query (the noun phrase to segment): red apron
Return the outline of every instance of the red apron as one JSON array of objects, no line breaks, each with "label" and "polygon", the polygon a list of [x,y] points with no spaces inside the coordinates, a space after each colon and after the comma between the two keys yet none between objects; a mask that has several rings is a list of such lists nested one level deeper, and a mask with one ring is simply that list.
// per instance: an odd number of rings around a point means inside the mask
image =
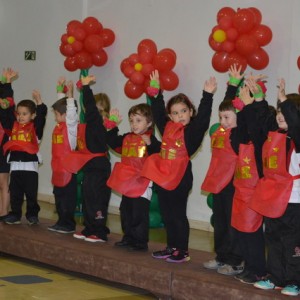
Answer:
[{"label": "red apron", "polygon": [[65,122],[61,122],[55,126],[52,136],[52,158],[51,162],[52,172],[52,177],[51,181],[54,186],[61,187],[65,186],[70,182],[72,177],[72,173],[68,172],[63,166],[63,161],[65,158],[65,156],[71,152],[71,147],[70,147],[68,139],[67,126]]},{"label": "red apron", "polygon": [[266,217],[275,218],[282,216],[285,211],[289,201],[293,185],[293,181],[294,177],[288,173],[286,162],[286,134],[275,132],[269,132],[268,137],[263,146],[262,152],[264,177],[259,180],[252,198],[250,207]]},{"label": "red apron", "polygon": [[122,148],[122,155],[121,162],[116,162],[113,169],[111,174],[107,182],[107,185],[119,193],[128,197],[135,198],[140,197],[144,193],[150,182],[149,178],[142,177],[140,174],[144,163],[148,155],[146,151],[147,149],[145,142],[142,139],[140,135],[133,134],[129,134],[124,137]]},{"label": "red apron", "polygon": [[211,138],[212,157],[210,163],[208,171],[202,184],[201,189],[207,192],[216,194],[220,192],[233,178],[236,165],[238,157],[234,151],[231,146],[229,136],[230,138],[231,129],[225,130],[220,126],[213,134]]},{"label": "red apron", "polygon": [[176,123],[169,121],[166,126],[162,139],[161,149],[160,153],[156,153],[149,156],[145,162],[141,175],[151,180],[163,188],[167,190],[174,190],[179,184],[184,175],[189,161],[189,157],[186,148],[184,140],[184,126],[180,123]]},{"label": "red apron", "polygon": [[25,124],[19,124],[19,123],[15,121],[13,126],[10,140],[5,143],[3,147],[4,153],[4,154],[8,151],[21,151],[26,152],[30,154],[37,154],[39,149],[38,146],[38,142],[33,122],[32,122]]},{"label": "red apron", "polygon": [[66,170],[72,173],[76,173],[90,160],[96,157],[102,157],[107,155],[107,153],[93,153],[88,150],[86,144],[85,136],[86,128],[86,124],[79,124],[78,127],[77,141],[77,145],[78,151],[72,151],[68,154],[66,156],[63,161],[63,165]]},{"label": "red apron", "polygon": [[257,170],[253,144],[240,144],[239,149],[239,154],[233,182],[235,190],[233,201],[231,221],[231,226],[242,232],[253,232],[257,231],[262,224],[263,220],[263,216],[250,208],[249,209],[249,205],[257,183],[259,179]]}]

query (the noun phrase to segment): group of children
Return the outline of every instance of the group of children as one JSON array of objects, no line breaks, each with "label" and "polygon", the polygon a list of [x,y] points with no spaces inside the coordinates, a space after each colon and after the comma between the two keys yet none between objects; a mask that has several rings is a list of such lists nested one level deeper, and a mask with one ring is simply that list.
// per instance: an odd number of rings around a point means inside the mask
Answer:
[{"label": "group of children", "polygon": [[[111,189],[121,194],[120,213],[123,236],[114,246],[133,251],[148,251],[149,209],[153,188],[157,192],[161,212],[167,235],[166,248],[151,253],[153,258],[178,263],[189,261],[189,224],[187,216],[187,206],[188,196],[193,184],[191,157],[199,148],[209,127],[213,98],[217,85],[215,77],[210,77],[204,84],[202,97],[197,111],[190,98],[181,93],[172,97],[166,104],[160,87],[158,70],[150,75],[150,85],[147,90],[151,105],[141,104],[132,106],[128,113],[130,132],[120,135],[118,126],[122,119],[117,109],[110,110],[110,102],[105,94],[94,95],[90,86],[97,80],[92,74],[80,78],[83,99],[84,123],[78,123],[77,104],[73,96],[73,82],[67,82],[61,77],[58,82],[58,99],[52,106],[56,123],[52,136],[52,181],[58,220],[48,230],[60,233],[72,233],[75,238],[90,242],[106,242],[109,229],[106,225]],[[211,135],[212,159],[201,189],[213,194],[214,233],[215,259],[204,263],[204,267],[225,275],[234,275],[236,279],[262,289],[282,288],[281,294],[298,295],[300,286],[300,193],[300,155],[300,96],[296,94],[285,94],[285,84],[283,79],[279,84],[277,116],[265,100],[266,89],[261,76],[245,76],[239,67],[234,65],[229,68],[229,80],[225,97],[219,106],[220,127]],[[21,219],[23,198],[27,200],[26,218],[31,225],[38,224],[39,207],[37,202],[38,166],[40,159],[38,143],[42,138],[47,108],[42,102],[39,92],[33,91],[33,100],[22,100],[17,105],[15,114],[11,82],[18,74],[9,68],[2,72],[6,82],[1,84],[0,119],[1,123],[2,151],[0,159],[1,219],[8,224],[19,224]],[[84,230],[75,233],[76,226],[74,218],[77,186],[76,174],[81,169],[83,173],[82,190],[83,198]],[[111,171],[109,148],[121,154],[121,161],[116,163]],[[9,185],[11,210],[8,214],[8,178],[10,164],[10,181]],[[155,124],[161,136],[161,143],[152,133]],[[267,261],[265,257],[265,237],[268,251]]]}]

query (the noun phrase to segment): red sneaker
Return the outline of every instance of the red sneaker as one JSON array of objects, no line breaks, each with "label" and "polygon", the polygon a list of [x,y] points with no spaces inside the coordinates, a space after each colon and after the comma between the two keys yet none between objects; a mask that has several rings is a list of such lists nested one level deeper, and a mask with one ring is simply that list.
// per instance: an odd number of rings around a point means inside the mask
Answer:
[{"label": "red sneaker", "polygon": [[90,242],[106,242],[106,241],[102,239],[95,235],[91,235],[84,238],[86,239],[83,240]]},{"label": "red sneaker", "polygon": [[77,239],[80,239],[85,240],[86,236],[80,232],[77,232],[73,234],[73,237]]}]

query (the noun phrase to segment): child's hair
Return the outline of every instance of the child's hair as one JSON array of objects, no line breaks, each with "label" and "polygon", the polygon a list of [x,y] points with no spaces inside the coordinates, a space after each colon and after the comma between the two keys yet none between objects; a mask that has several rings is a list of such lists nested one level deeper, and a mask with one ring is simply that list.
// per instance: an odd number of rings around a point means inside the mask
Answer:
[{"label": "child's hair", "polygon": [[17,104],[17,108],[20,107],[26,107],[29,111],[31,114],[35,114],[36,112],[36,105],[34,101],[27,99],[23,100],[22,100]]},{"label": "child's hair", "polygon": [[186,104],[189,109],[193,111],[192,116],[193,118],[196,114],[196,110],[194,105],[186,95],[182,93],[180,93],[176,95],[169,99],[168,104],[167,102],[166,108],[167,114],[170,114],[171,112],[171,107],[176,104],[181,103]]},{"label": "child's hair", "polygon": [[[65,98],[62,98],[58,100],[52,105],[52,109],[62,115],[66,113],[67,107],[67,97],[63,97]],[[75,99],[74,101],[75,107],[77,107],[77,103]]]},{"label": "child's hair", "polygon": [[150,105],[149,105],[145,103],[140,103],[142,104],[138,104],[131,107],[128,112],[128,117],[130,117],[132,115],[140,115],[145,117],[147,121],[147,123],[151,123],[152,121],[152,125],[150,126],[153,126],[153,117]]},{"label": "child's hair", "polygon": [[295,106],[295,108],[298,112],[299,114],[300,112],[300,95],[296,93],[291,93],[286,95],[287,99],[285,100],[291,103]]},{"label": "child's hair", "polygon": [[236,110],[234,106],[233,107],[232,99],[230,98],[226,98],[220,103],[219,108],[219,112],[228,111],[232,111],[236,113]]},{"label": "child's hair", "polygon": [[99,112],[105,117],[109,118],[110,110],[111,109],[110,100],[107,94],[103,93],[97,93],[99,94],[95,94],[94,97],[97,106],[98,103],[102,108],[101,112],[100,110]]}]

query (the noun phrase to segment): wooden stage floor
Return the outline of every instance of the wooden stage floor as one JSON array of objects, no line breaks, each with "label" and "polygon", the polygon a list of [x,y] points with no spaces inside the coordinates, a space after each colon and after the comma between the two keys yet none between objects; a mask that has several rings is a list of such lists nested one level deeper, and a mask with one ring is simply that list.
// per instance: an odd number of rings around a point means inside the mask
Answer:
[{"label": "wooden stage floor", "polygon": [[38,226],[29,226],[25,223],[20,225],[7,225],[0,222],[0,252],[12,255],[59,268],[65,270],[88,275],[98,278],[139,288],[149,291],[161,299],[221,299],[225,300],[230,299],[234,300],[241,299],[261,300],[274,299],[288,299],[277,290],[263,291],[242,283],[230,276],[219,275],[216,271],[203,269],[202,262],[214,257],[213,253],[191,249],[190,251],[191,261],[187,263],[177,264],[168,263],[161,260],[156,260],[151,257],[151,251],[163,248],[164,244],[153,242],[149,242],[149,252],[143,253],[131,252],[113,247],[114,243],[121,239],[119,234],[110,234],[108,243],[91,243],[76,239],[69,235],[54,233],[47,230],[48,226],[53,224],[53,220],[41,219]]}]

